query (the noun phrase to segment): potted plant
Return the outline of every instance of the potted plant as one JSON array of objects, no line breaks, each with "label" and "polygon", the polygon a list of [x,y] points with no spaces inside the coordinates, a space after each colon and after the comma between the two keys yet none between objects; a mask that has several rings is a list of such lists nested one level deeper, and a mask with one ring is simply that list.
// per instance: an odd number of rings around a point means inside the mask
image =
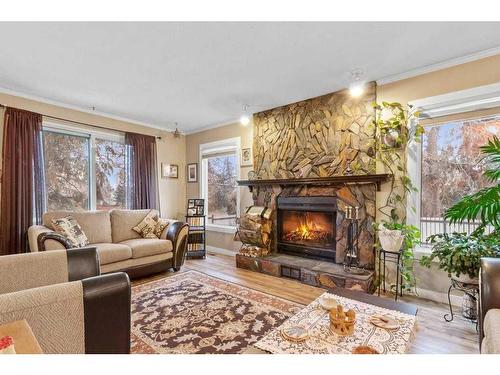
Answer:
[{"label": "potted plant", "polygon": [[[465,196],[446,211],[443,217],[453,223],[460,223],[473,221],[479,219],[481,224],[470,236],[465,233],[438,234],[429,237],[432,247],[431,256],[426,256],[421,259],[421,264],[430,268],[433,260],[437,258],[439,268],[447,272],[449,276],[459,281],[468,282],[478,278],[481,257],[500,257],[500,140],[495,136],[480,148],[483,155],[483,161],[487,164],[483,175],[494,185],[482,189],[475,193]],[[485,232],[485,228],[489,228],[490,233]]]}]

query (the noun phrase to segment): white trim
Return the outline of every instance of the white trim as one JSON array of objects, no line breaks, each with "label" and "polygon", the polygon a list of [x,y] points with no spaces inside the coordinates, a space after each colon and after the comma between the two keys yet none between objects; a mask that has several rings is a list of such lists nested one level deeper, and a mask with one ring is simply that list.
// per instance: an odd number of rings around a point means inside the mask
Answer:
[{"label": "white trim", "polygon": [[240,119],[232,119],[234,120],[227,121],[220,123],[204,126],[201,127],[193,130],[184,132],[183,134],[185,135],[189,135],[198,133],[226,126],[233,125],[238,125],[242,127],[243,128],[247,127],[252,126],[252,121],[247,125],[242,125],[239,120]]},{"label": "white trim", "polygon": [[421,117],[430,118],[482,109],[486,109],[500,106],[500,82],[497,83],[481,86],[430,97],[414,100],[410,103],[421,111]]},{"label": "white trim", "polygon": [[[137,120],[104,112],[94,110],[83,107],[62,102],[55,100],[49,99],[35,95],[25,93],[13,90],[0,86],[0,93],[19,97],[35,101],[46,104],[77,111],[93,115],[104,117],[111,119],[125,122],[129,123],[133,125],[140,125],[146,127],[163,131],[172,132],[175,130],[170,128],[155,125]],[[181,131],[179,131],[184,135],[187,134]]]},{"label": "white trim", "polygon": [[[240,161],[241,137],[235,137],[204,143],[199,145],[199,187],[200,195],[205,201],[205,214],[208,220],[208,201],[207,197],[208,193],[208,189],[204,182],[204,171],[208,159],[203,157],[205,155],[210,155],[210,153],[215,153],[225,151],[234,151],[237,159],[236,170],[238,181],[240,178],[240,174],[241,170],[240,165]],[[235,233],[237,227],[229,226],[224,226],[212,224],[206,224],[207,230],[212,231],[226,233]],[[238,192],[237,199],[236,215],[238,216],[240,209],[240,195]]]},{"label": "white trim", "polygon": [[[448,305],[448,297],[446,292],[441,292],[425,289],[416,288],[418,294],[416,297],[430,300]],[[450,297],[452,305],[458,307],[462,306],[462,296],[453,294]],[[460,316],[460,311],[456,310],[453,314],[459,314]]]},{"label": "white trim", "polygon": [[224,255],[234,257],[237,253],[238,252],[234,251],[228,249],[220,248],[212,246],[206,246],[207,253],[210,252],[212,253]]},{"label": "white trim", "polygon": [[236,232],[237,228],[234,226],[228,226],[213,224],[208,224],[207,222],[206,227],[205,225],[207,231],[211,231],[216,232],[233,234]]},{"label": "white trim", "polygon": [[383,85],[406,79],[436,71],[482,59],[500,54],[500,47],[493,47],[495,48],[488,49],[464,56],[447,60],[439,63],[429,65],[404,72],[387,76],[377,80],[377,85]]}]

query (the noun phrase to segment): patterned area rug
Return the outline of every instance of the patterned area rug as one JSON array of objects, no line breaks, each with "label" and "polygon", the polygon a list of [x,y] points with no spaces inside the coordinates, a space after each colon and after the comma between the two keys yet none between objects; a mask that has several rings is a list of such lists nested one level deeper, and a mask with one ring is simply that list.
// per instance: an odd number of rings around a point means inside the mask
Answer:
[{"label": "patterned area rug", "polygon": [[181,354],[200,353],[240,353],[259,340],[276,327],[280,326],[284,321],[302,309],[302,305],[194,271],[188,271],[173,276],[133,287],[132,292],[132,353],[177,353]]}]

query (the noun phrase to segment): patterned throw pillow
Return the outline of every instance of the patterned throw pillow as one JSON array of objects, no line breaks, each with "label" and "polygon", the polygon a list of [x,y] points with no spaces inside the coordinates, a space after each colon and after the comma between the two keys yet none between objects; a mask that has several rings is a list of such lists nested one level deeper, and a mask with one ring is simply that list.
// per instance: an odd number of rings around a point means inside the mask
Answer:
[{"label": "patterned throw pillow", "polygon": [[52,219],[52,223],[56,232],[64,236],[71,242],[74,247],[83,247],[89,245],[89,241],[87,237],[78,223],[72,216],[67,216],[62,218]]},{"label": "patterned throw pillow", "polygon": [[156,223],[157,225],[156,214],[154,211],[150,211],[142,221],[134,227],[132,229],[143,237],[143,238],[158,239],[155,233]]},{"label": "patterned throw pillow", "polygon": [[161,235],[166,227],[168,227],[169,223],[166,220],[159,218],[157,222],[154,230],[154,234],[159,238],[161,237]]}]

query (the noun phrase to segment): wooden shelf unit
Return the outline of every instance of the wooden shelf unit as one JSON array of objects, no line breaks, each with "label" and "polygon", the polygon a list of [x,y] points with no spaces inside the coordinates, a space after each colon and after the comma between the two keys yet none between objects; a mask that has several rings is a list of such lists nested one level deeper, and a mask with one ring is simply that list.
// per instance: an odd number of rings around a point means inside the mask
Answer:
[{"label": "wooden shelf unit", "polygon": [[188,236],[188,249],[186,255],[187,259],[200,258],[206,258],[206,217],[203,215],[186,215],[186,221],[189,225]]}]

